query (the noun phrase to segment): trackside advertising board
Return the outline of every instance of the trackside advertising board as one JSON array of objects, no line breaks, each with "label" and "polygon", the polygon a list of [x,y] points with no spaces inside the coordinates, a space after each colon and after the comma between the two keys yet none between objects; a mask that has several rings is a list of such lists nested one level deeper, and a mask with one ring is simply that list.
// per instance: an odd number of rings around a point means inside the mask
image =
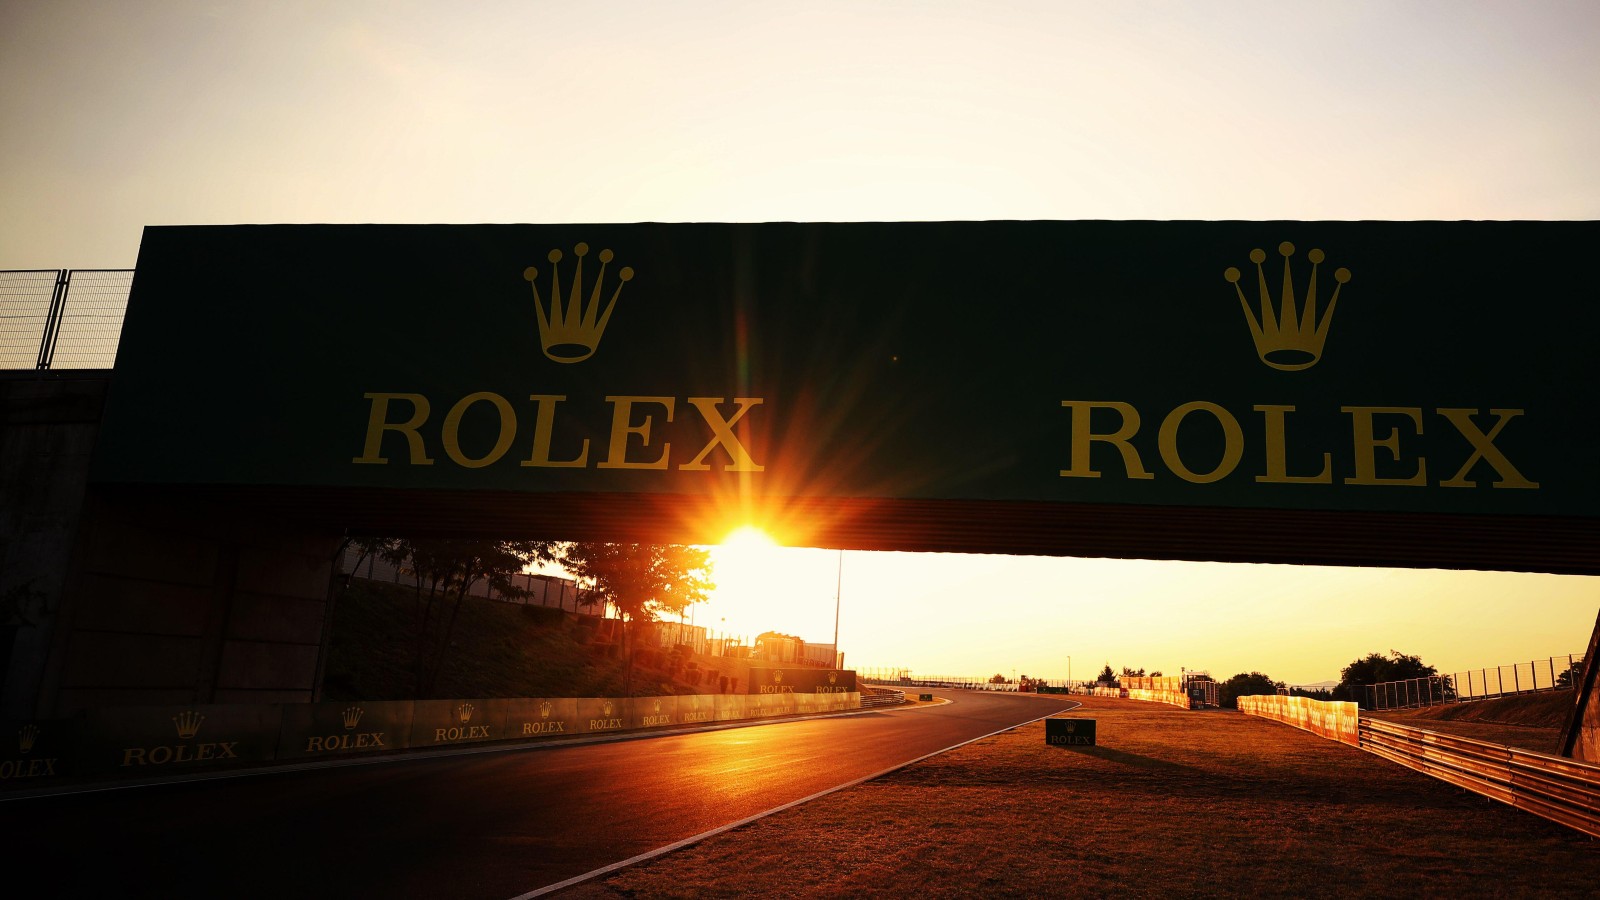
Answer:
[{"label": "trackside advertising board", "polygon": [[980,502],[1593,518],[1600,509],[1596,403],[1597,282],[1580,263],[1600,241],[1596,222],[993,222],[936,223],[150,227],[145,231],[94,471],[99,483],[721,498],[776,508],[793,499]]}]

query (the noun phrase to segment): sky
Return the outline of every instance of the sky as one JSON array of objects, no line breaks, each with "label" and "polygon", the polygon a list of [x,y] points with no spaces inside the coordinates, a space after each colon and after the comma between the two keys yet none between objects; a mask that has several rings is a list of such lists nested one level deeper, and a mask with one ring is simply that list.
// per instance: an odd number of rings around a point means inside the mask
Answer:
[{"label": "sky", "polygon": [[[1592,219],[1600,217],[1599,6],[1591,2],[1261,2],[751,2],[119,2],[6,0],[0,21],[0,269],[132,267],[143,225],[302,222],[437,222],[834,221],[988,219]],[[1401,649],[1449,671],[1574,652],[1586,645],[1600,601],[1597,579],[1518,574],[846,552],[750,550],[770,577],[755,584],[726,561],[723,592],[695,618],[752,634],[767,628],[830,641],[838,591],[841,643],[848,663],[947,674],[1022,674],[1083,677],[1101,666],[1252,671],[1299,684],[1337,678],[1339,668],[1365,653]]]}]

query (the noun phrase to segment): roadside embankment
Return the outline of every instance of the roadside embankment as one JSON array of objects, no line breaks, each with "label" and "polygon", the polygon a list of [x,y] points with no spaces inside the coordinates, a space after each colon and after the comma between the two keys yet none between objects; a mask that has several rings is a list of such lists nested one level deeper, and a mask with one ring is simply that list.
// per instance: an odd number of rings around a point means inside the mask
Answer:
[{"label": "roadside embankment", "polygon": [[1414,709],[1389,710],[1363,713],[1368,716],[1472,739],[1551,754],[1560,753],[1560,740],[1575,700],[1571,690],[1450,704]]}]

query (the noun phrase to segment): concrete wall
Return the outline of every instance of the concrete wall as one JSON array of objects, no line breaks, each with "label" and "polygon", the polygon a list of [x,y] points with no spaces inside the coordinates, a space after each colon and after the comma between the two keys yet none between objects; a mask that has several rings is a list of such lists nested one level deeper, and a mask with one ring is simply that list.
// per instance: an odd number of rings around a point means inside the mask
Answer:
[{"label": "concrete wall", "polygon": [[53,647],[41,702],[58,716],[94,707],[190,703],[289,703],[313,701],[324,638],[329,587],[339,536],[299,532],[287,523],[258,519],[244,511],[211,505],[198,498],[170,499],[143,492],[129,494],[92,490],[63,603],[63,623]]},{"label": "concrete wall", "polygon": [[0,488],[4,488],[0,530],[5,565],[0,589],[27,602],[8,604],[9,658],[3,697],[5,718],[69,715],[88,708],[159,704],[309,702],[314,698],[326,629],[330,578],[339,535],[315,532],[208,499],[203,493],[90,487],[88,469],[108,378],[96,376],[0,379]]},{"label": "concrete wall", "polygon": [[108,383],[105,373],[38,373],[29,371],[0,373],[0,718],[32,717],[59,615],[69,562],[84,502],[88,464],[98,430]]}]

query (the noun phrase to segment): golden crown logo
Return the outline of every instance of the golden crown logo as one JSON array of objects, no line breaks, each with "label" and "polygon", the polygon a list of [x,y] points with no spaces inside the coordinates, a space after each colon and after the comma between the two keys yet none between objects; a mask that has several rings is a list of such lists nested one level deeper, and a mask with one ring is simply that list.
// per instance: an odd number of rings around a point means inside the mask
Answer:
[{"label": "golden crown logo", "polygon": [[1259,319],[1239,283],[1242,276],[1238,268],[1228,266],[1223,277],[1234,285],[1251,330],[1259,358],[1269,366],[1284,372],[1308,369],[1319,361],[1341,289],[1351,278],[1350,270],[1342,267],[1335,270],[1333,277],[1336,284],[1323,314],[1318,318],[1318,268],[1326,257],[1322,249],[1313,249],[1306,255],[1312,266],[1306,289],[1303,309],[1297,309],[1290,259],[1296,251],[1292,243],[1284,242],[1277,248],[1284,260],[1280,303],[1276,313],[1263,264],[1266,258],[1266,252],[1256,247],[1248,256],[1256,266],[1260,313]]},{"label": "golden crown logo", "polygon": [[772,678],[775,683],[781,683],[783,679],[783,674],[782,670],[774,670]]},{"label": "golden crown logo", "polygon": [[612,715],[614,711],[614,705],[610,700],[606,700],[603,704],[602,708],[603,712],[603,715],[608,717]]},{"label": "golden crown logo", "polygon": [[19,753],[26,754],[30,753],[39,735],[40,731],[36,725],[29,723],[23,726],[19,732]]},{"label": "golden crown logo", "polygon": [[539,710],[541,718],[548,719],[552,711],[553,707],[552,703],[547,700],[540,704]]},{"label": "golden crown logo", "polygon": [[206,717],[191,710],[172,718],[180,738],[185,740],[194,738]]},{"label": "golden crown logo", "polygon": [[836,684],[838,677],[838,672],[830,672],[828,675],[828,680],[830,684]]},{"label": "golden crown logo", "polygon": [[457,710],[459,718],[460,724],[467,724],[470,720],[476,707],[471,704],[462,704]]},{"label": "golden crown logo", "polygon": [[591,293],[586,305],[583,296],[584,279],[583,264],[589,250],[588,244],[579,243],[573,247],[577,262],[565,305],[563,299],[558,265],[564,256],[559,249],[551,249],[546,256],[551,265],[548,313],[537,283],[539,270],[530,266],[522,273],[532,287],[542,347],[546,357],[557,363],[577,363],[589,358],[596,350],[625,284],[634,277],[632,267],[622,267],[617,274],[619,283],[601,312],[602,289],[607,265],[615,258],[612,250],[603,248],[598,255],[601,267],[594,279]]},{"label": "golden crown logo", "polygon": [[356,728],[364,714],[364,709],[357,706],[352,706],[343,711],[342,717],[345,730],[352,730]]},{"label": "golden crown logo", "polygon": [[660,699],[655,699],[653,705],[653,711],[659,714],[661,710],[661,706],[662,704]]}]

